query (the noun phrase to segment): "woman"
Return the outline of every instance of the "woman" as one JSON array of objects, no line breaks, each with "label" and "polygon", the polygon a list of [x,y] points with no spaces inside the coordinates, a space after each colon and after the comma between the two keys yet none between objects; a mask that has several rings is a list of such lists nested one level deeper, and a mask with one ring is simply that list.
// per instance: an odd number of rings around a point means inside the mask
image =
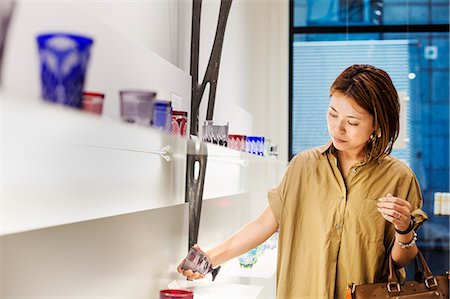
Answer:
[{"label": "woman", "polygon": [[[259,217],[250,222],[221,244],[205,253],[214,267],[255,247],[263,242],[278,229],[279,233],[277,277],[277,298],[344,298],[348,283],[363,284],[380,280],[386,268],[386,261],[389,251],[398,269],[403,267],[413,260],[417,253],[415,230],[427,216],[421,211],[422,201],[419,185],[411,169],[390,155],[394,143],[398,136],[400,107],[397,93],[389,76],[385,71],[369,65],[353,65],[344,70],[333,83],[330,90],[330,102],[327,118],[328,130],[331,141],[326,145],[299,153],[291,161],[280,184],[268,193],[269,203]],[[191,280],[205,276],[179,267],[178,271]]]}]

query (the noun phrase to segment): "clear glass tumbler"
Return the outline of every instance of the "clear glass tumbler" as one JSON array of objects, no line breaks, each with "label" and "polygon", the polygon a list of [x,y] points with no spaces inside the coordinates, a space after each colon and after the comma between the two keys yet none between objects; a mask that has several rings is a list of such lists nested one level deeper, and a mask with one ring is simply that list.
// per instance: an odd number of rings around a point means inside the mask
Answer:
[{"label": "clear glass tumbler", "polygon": [[224,146],[227,146],[228,142],[228,133],[229,123],[227,122],[215,122],[211,120],[206,120],[204,123],[203,128],[203,132],[202,139],[203,141]]}]

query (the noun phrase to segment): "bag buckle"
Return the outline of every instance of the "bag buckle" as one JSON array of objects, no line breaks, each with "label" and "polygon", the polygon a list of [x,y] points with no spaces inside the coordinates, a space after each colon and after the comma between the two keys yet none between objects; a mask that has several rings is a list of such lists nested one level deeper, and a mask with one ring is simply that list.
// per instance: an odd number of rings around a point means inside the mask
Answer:
[{"label": "bag buckle", "polygon": [[437,286],[438,284],[436,278],[433,276],[429,276],[431,277],[427,277],[424,282],[425,282],[426,287],[429,289],[430,289]]},{"label": "bag buckle", "polygon": [[[400,293],[401,291],[400,284],[396,282],[388,282],[387,285],[387,289],[389,293],[395,292]],[[394,290],[390,287],[393,285],[395,285],[396,289]]]}]

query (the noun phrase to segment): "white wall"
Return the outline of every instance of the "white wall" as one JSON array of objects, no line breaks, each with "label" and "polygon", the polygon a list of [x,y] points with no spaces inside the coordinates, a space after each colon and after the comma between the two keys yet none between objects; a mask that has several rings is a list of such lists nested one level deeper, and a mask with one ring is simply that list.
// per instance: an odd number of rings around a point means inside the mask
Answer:
[{"label": "white wall", "polygon": [[[289,4],[288,0],[233,0],[225,33],[215,106],[214,119],[230,121],[230,133],[240,133],[250,135],[263,135],[279,145],[280,160],[287,160],[288,144],[288,72]],[[107,23],[122,32],[188,73],[190,69],[190,52],[192,1],[155,1],[103,2],[85,3],[80,1],[80,6]],[[199,78],[203,80],[215,33],[220,2],[217,0],[203,1],[201,21],[200,58]],[[202,104],[200,120],[204,120],[206,115],[207,89]]]},{"label": "white wall", "polygon": [[[124,51],[126,47],[135,49],[141,46],[150,50],[179,68],[187,74],[189,70],[190,47],[191,1],[121,1],[99,2],[82,1],[74,2],[66,0],[53,3],[38,1],[19,2],[11,26],[11,30],[6,50],[3,82],[2,88],[18,91],[22,94],[33,96],[39,96],[37,50],[34,40],[36,31],[54,30],[54,24],[49,19],[58,21],[62,30],[72,30],[78,27],[82,32],[96,29],[96,35],[102,36],[107,34],[106,27],[110,26],[126,35],[131,41],[122,38],[117,42],[117,46],[108,50],[112,43],[98,42],[94,47],[87,85],[108,88],[112,85],[117,89],[134,84],[141,86],[163,86],[155,79],[161,76],[161,70],[156,69],[150,71],[157,74],[153,80],[144,80],[140,77],[150,78],[152,74],[148,74],[149,65],[147,61],[137,64],[140,58],[133,57],[127,58],[125,53],[140,53],[144,51]],[[264,135],[279,145],[280,160],[287,160],[288,94],[288,1],[243,1],[235,0],[232,5],[225,34],[216,104],[215,119],[230,121],[230,133],[239,133]],[[219,1],[204,1],[202,14],[200,75],[203,76],[208,59],[214,36],[219,8]],[[115,90],[110,92],[117,97],[106,103],[106,112],[113,116],[118,113],[118,102],[117,93]],[[132,60],[134,69],[142,66],[147,72],[131,72],[125,68]],[[184,95],[187,101],[189,85],[183,87],[175,92]],[[174,87],[163,87],[163,94],[169,97]],[[80,12],[97,17],[97,22],[81,16]],[[122,62],[107,65],[109,60]],[[174,81],[181,82],[178,76]],[[108,34],[108,40],[113,39]],[[116,49],[123,49],[122,53]],[[78,22],[79,26],[73,26]]]},{"label": "white wall", "polygon": [[[230,133],[240,133],[250,135],[263,135],[279,145],[280,159],[287,160],[288,136],[288,0],[266,1],[253,1],[235,0],[232,5],[226,29],[219,76],[214,119],[219,120],[226,120],[230,122]],[[189,74],[192,1],[114,1],[102,2],[80,1],[74,2],[65,0],[58,1],[58,5],[74,6],[94,16],[188,73]],[[202,80],[206,68],[215,32],[220,1],[204,1],[202,8],[200,76]],[[37,1],[19,2],[19,11],[23,5],[39,7],[45,2]],[[201,123],[205,117],[207,98],[203,98],[200,119]],[[9,68],[25,67],[30,63],[25,61],[20,65],[14,65]],[[8,68],[8,47],[5,54],[5,68]],[[30,80],[36,81],[38,72],[30,75]],[[14,18],[10,27],[20,26]],[[59,16],[63,24],[66,16]],[[33,94],[39,92],[32,89]]]}]

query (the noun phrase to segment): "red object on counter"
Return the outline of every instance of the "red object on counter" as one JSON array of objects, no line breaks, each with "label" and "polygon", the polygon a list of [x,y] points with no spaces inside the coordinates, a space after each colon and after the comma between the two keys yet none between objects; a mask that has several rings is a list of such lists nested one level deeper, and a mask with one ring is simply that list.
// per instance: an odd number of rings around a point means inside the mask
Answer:
[{"label": "red object on counter", "polygon": [[193,299],[193,292],[188,290],[178,289],[166,289],[160,291],[160,299],[177,299],[181,298],[186,299]]}]

